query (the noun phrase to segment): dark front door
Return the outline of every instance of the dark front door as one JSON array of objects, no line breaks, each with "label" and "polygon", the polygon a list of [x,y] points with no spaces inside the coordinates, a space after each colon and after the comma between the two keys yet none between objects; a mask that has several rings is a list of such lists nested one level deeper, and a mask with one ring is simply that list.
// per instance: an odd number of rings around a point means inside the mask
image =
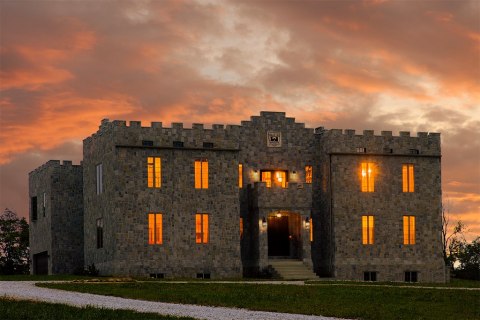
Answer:
[{"label": "dark front door", "polygon": [[33,255],[34,274],[41,275],[47,275],[48,273],[48,252],[46,251],[41,253]]},{"label": "dark front door", "polygon": [[289,234],[289,223],[288,216],[277,217],[275,216],[268,217],[268,256],[284,256],[286,257],[290,255]]}]

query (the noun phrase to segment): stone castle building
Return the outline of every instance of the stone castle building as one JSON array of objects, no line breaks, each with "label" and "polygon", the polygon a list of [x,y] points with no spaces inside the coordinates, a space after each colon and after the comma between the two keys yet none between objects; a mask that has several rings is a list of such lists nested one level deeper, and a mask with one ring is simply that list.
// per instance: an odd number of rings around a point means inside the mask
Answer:
[{"label": "stone castle building", "polygon": [[102,275],[130,275],[164,277],[234,278],[259,275],[277,258],[301,261],[319,276],[355,280],[444,282],[445,276],[441,240],[441,165],[440,134],[419,132],[415,138],[405,131],[394,137],[389,130],[376,135],[369,129],[358,135],[352,130],[309,128],[280,112],[263,112],[240,125],[215,125],[206,129],[201,123],[185,129],[181,123],[173,123],[170,129],[157,122],[143,127],[139,121],[102,121],[98,131],[84,140],[82,165],[74,165],[69,161],[50,161],[30,173],[31,233],[32,273],[71,273],[77,268],[94,263]]}]

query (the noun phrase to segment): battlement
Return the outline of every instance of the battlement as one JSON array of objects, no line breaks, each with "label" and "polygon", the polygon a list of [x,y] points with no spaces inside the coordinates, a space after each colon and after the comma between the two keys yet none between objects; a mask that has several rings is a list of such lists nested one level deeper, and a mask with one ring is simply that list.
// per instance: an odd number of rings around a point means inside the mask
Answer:
[{"label": "battlement", "polygon": [[356,130],[352,129],[324,129],[324,127],[315,128],[316,132],[322,132],[325,134],[332,136],[352,136],[379,137],[406,138],[420,138],[437,139],[440,137],[440,133],[432,132],[417,132],[417,136],[411,136],[411,133],[407,131],[400,131],[398,136],[393,135],[392,131],[381,131],[379,135],[375,135],[374,130],[363,130],[362,134],[356,134]]},{"label": "battlement", "polygon": [[56,160],[50,160],[33,170],[29,173],[29,175],[36,174],[48,169],[53,168],[78,168],[82,166],[81,164],[77,165],[73,165],[71,160],[62,160],[64,161]]}]

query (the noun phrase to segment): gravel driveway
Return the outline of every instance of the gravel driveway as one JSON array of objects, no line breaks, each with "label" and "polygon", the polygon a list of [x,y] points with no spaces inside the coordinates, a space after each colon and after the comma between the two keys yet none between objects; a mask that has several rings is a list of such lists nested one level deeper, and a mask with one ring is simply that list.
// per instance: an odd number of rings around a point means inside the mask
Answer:
[{"label": "gravel driveway", "polygon": [[38,300],[53,303],[59,303],[82,307],[87,306],[101,307],[111,309],[128,309],[140,312],[151,312],[165,315],[184,316],[200,319],[219,320],[252,320],[256,319],[267,320],[332,320],[338,318],[269,312],[253,311],[242,309],[218,307],[213,307],[167,303],[138,300],[66,291],[36,287],[34,281],[0,281],[0,296],[5,296],[19,299]]}]

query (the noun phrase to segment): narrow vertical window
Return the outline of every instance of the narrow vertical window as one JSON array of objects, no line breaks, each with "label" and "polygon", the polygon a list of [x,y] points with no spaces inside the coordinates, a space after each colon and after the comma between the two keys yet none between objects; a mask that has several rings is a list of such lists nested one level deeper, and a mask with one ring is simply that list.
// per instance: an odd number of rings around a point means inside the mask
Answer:
[{"label": "narrow vertical window", "polygon": [[103,166],[102,164],[98,164],[96,167],[96,187],[97,195],[103,193]]},{"label": "narrow vertical window", "polygon": [[32,221],[37,220],[38,215],[37,212],[37,197],[35,196],[36,197],[31,197],[31,219]]},{"label": "narrow vertical window", "polygon": [[103,218],[100,218],[96,220],[97,238],[97,249],[103,248]]},{"label": "narrow vertical window", "polygon": [[403,192],[414,192],[414,165],[412,164],[403,164],[402,167]]},{"label": "narrow vertical window", "polygon": [[310,218],[310,223],[309,236],[310,242],[313,242],[313,220],[314,219]]},{"label": "narrow vertical window", "polygon": [[361,165],[361,191],[364,192],[374,192],[374,176],[375,172],[374,163],[368,162],[362,162]]},{"label": "narrow vertical window", "polygon": [[243,165],[240,163],[238,166],[238,184],[239,188],[242,188],[243,186]]},{"label": "narrow vertical window", "polygon": [[207,159],[198,159],[200,160],[195,160],[194,166],[195,180],[195,188],[198,189],[208,189],[208,163]]},{"label": "narrow vertical window", "polygon": [[241,240],[243,238],[244,226],[243,222],[243,218],[240,218],[240,226],[239,224],[240,230],[240,236]]},{"label": "narrow vertical window", "polygon": [[44,191],[43,196],[43,207],[42,205],[43,217],[47,216],[46,215],[46,194]]},{"label": "narrow vertical window", "polygon": [[415,238],[415,216],[403,216],[403,235],[404,241],[403,239],[403,244],[407,245],[411,245],[415,244],[416,239]]},{"label": "narrow vertical window", "polygon": [[367,244],[373,244],[374,242],[374,216],[368,215],[370,216],[362,216],[362,244],[366,245]]},{"label": "narrow vertical window", "polygon": [[204,213],[198,213],[195,215],[196,237],[196,243],[208,243],[209,239],[209,227],[208,214]]},{"label": "narrow vertical window", "polygon": [[310,184],[311,182],[312,184],[312,166],[309,165],[305,167],[305,182]]},{"label": "narrow vertical window", "polygon": [[152,245],[155,244],[162,244],[163,242],[163,215],[160,213],[149,213],[148,216],[148,243]]},{"label": "narrow vertical window", "polygon": [[261,181],[266,183],[266,187],[269,188],[272,186],[272,172],[270,171],[265,171],[261,173]]},{"label": "narrow vertical window", "polygon": [[149,188],[160,188],[161,186],[161,158],[159,157],[148,157],[147,160],[147,183]]}]

